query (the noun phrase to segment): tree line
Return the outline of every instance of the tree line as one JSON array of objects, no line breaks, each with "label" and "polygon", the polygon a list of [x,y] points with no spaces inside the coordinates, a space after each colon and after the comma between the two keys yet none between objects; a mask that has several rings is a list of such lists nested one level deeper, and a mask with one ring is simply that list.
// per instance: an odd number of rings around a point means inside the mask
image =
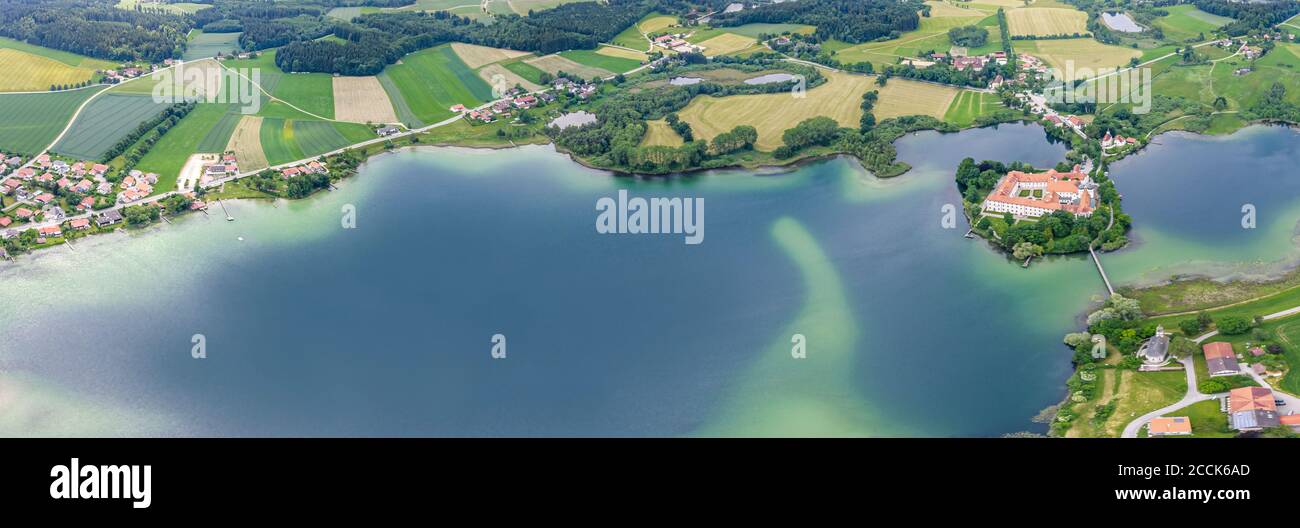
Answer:
[{"label": "tree line", "polygon": [[796,2],[787,2],[761,5],[757,7],[729,13],[720,13],[711,17],[710,24],[721,27],[736,26],[753,23],[796,23],[816,26],[816,35],[823,40],[830,38],[852,43],[861,43],[885,37],[893,38],[907,31],[918,29],[920,22],[919,12],[928,13],[930,7],[916,0],[801,0]]},{"label": "tree line", "polygon": [[192,25],[191,20],[178,15],[119,9],[110,4],[88,0],[0,0],[0,35],[33,44],[108,60],[159,62],[168,58],[179,57],[184,48],[185,36]]},{"label": "tree line", "polygon": [[277,53],[277,65],[286,70],[337,73],[348,75],[368,75],[377,73],[406,53],[453,41],[546,54],[572,49],[594,49],[601,42],[608,41],[651,11],[658,4],[653,0],[611,0],[607,3],[580,2],[561,5],[555,8],[531,13],[527,16],[498,15],[491,24],[485,24],[443,11],[369,14],[356,17],[350,22],[334,22],[333,34],[345,42],[315,41],[305,40],[288,44]]}]

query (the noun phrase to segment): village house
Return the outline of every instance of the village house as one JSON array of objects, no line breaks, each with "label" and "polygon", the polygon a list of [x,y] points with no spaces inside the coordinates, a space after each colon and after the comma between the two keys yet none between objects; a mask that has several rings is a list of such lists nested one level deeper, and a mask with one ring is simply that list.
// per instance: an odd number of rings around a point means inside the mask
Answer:
[{"label": "village house", "polygon": [[289,167],[281,170],[281,176],[286,179],[292,177],[297,176],[303,172],[297,167]]},{"label": "village house", "polygon": [[1060,210],[1082,217],[1090,216],[1095,208],[1095,185],[1087,174],[1080,171],[1077,164],[1072,172],[1058,172],[1054,169],[1041,173],[1027,173],[1019,171],[1011,171],[1003,177],[986,198],[982,206],[984,213],[1010,213],[1017,216],[1038,217]]},{"label": "village house", "polygon": [[975,71],[982,71],[986,65],[986,61],[984,57],[955,57],[953,60],[953,66],[956,70],[961,71],[969,68]]},{"label": "village house", "polygon": [[69,221],[69,227],[74,230],[79,231],[86,230],[90,228],[90,220],[85,218],[77,218]]},{"label": "village house", "polygon": [[62,231],[60,227],[56,226],[47,226],[41,227],[38,231],[39,235],[43,237],[57,237],[62,236]]},{"label": "village house", "polygon": [[15,178],[7,178],[0,185],[0,194],[9,194],[14,191],[15,191],[21,187],[22,183],[21,181]]},{"label": "village house", "polygon": [[1280,422],[1274,397],[1271,389],[1260,387],[1245,387],[1231,390],[1227,399],[1227,405],[1231,429],[1241,431],[1257,431],[1277,426]]},{"label": "village house", "polygon": [[121,222],[123,218],[120,212],[115,209],[110,209],[96,216],[96,224],[101,227],[105,227],[111,225]]},{"label": "village house", "polygon": [[88,192],[94,187],[94,183],[88,179],[83,179],[73,186],[73,190],[79,193],[83,194]]},{"label": "village house", "polygon": [[1213,342],[1202,346],[1206,361],[1208,372],[1211,377],[1227,376],[1240,374],[1240,368],[1231,344],[1224,342]]},{"label": "village house", "polygon": [[514,107],[521,109],[529,109],[536,105],[537,101],[536,97],[529,95],[523,97],[515,98],[512,103]]},{"label": "village house", "polygon": [[0,216],[0,228],[7,228],[13,223],[12,219],[6,216]]},{"label": "village house", "polygon": [[328,174],[328,170],[325,165],[317,161],[311,161],[306,164],[304,170],[305,173],[311,173]]},{"label": "village house", "polygon": [[31,167],[25,167],[15,171],[15,176],[23,180],[31,180],[36,174],[36,170]]},{"label": "village house", "polygon": [[[381,127],[377,130],[377,134],[382,137],[390,136],[398,133],[401,131],[397,127],[389,125]],[[460,106],[464,105],[457,105]]]},{"label": "village house", "polygon": [[107,195],[112,193],[113,189],[113,184],[108,182],[104,182],[99,184],[96,188],[96,193],[102,195]]},{"label": "village house", "polygon": [[42,205],[47,205],[53,201],[55,197],[52,193],[42,193],[34,198],[34,201]]},{"label": "village house", "polygon": [[1102,139],[1101,145],[1104,150],[1108,150],[1122,148],[1128,146],[1137,144],[1136,138],[1126,137],[1119,135],[1112,136],[1111,132],[1109,130]]},{"label": "village house", "polygon": [[1192,435],[1192,430],[1190,418],[1186,417],[1158,417],[1151,420],[1148,425],[1148,432],[1149,436],[1177,436]]}]

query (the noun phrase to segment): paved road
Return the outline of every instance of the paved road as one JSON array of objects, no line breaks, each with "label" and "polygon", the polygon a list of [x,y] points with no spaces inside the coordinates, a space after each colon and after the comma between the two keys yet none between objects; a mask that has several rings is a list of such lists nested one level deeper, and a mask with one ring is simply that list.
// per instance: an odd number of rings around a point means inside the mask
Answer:
[{"label": "paved road", "polygon": [[[1227,393],[1212,394],[1208,395],[1200,392],[1197,387],[1193,358],[1189,357],[1185,360],[1178,360],[1184,365],[1187,381],[1188,390],[1184,397],[1176,403],[1156,410],[1143,415],[1129,423],[1125,428],[1122,434],[1122,438],[1136,438],[1142,426],[1146,425],[1150,420],[1185,407],[1192,404],[1222,396]],[[1143,375],[1141,372],[1136,375]]]}]

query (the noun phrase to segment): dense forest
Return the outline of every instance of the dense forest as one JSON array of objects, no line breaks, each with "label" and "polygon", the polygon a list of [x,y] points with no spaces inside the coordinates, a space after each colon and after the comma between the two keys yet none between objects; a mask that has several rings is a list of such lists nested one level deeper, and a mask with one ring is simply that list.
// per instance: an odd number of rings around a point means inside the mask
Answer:
[{"label": "dense forest", "polygon": [[34,44],[104,59],[128,61],[132,60],[157,61],[178,56],[183,48],[186,34],[192,25],[191,20],[177,15],[148,13],[115,8],[109,3],[86,0],[0,0],[0,35]]},{"label": "dense forest", "polygon": [[752,23],[796,23],[816,26],[816,33],[821,40],[832,38],[852,43],[861,43],[884,37],[895,37],[903,32],[918,29],[920,21],[918,11],[928,12],[929,7],[916,0],[800,0],[802,1],[762,5],[756,8],[714,15],[709,23],[719,27],[736,26]]},{"label": "dense forest", "polygon": [[1229,35],[1241,35],[1253,30],[1267,29],[1300,13],[1300,1],[1292,0],[1281,0],[1265,3],[1242,3],[1226,0],[1196,0],[1194,3],[1198,9],[1213,14],[1236,19],[1221,29]]},{"label": "dense forest", "polygon": [[593,2],[570,3],[526,16],[500,15],[490,24],[484,24],[441,11],[429,13],[419,12],[362,15],[351,22],[340,22],[334,25],[333,34],[348,42],[307,41],[288,44],[277,53],[277,65],[288,71],[306,71],[361,75],[375,74],[404,54],[446,42],[454,41],[547,54],[570,49],[593,49],[601,42],[608,41],[656,7],[657,3],[651,0],[611,0],[608,4]]}]

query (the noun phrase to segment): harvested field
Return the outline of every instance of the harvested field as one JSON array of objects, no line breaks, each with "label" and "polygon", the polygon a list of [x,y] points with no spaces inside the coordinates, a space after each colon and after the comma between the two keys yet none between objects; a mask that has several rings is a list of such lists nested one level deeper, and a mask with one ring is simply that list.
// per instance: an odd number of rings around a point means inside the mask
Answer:
[{"label": "harvested field", "polygon": [[699,43],[699,45],[704,47],[704,55],[711,56],[723,55],[740,51],[750,47],[756,44],[757,40],[751,37],[730,33],[723,33],[723,34],[710,38]]},{"label": "harvested field", "polygon": [[1030,35],[1038,36],[1086,33],[1087,13],[1073,9],[1057,8],[1026,8],[1012,10],[1006,13],[1010,32],[1013,36]]},{"label": "harvested field", "polygon": [[488,64],[528,55],[528,52],[519,51],[454,42],[450,44],[452,49],[463,62],[472,69],[476,69]]},{"label": "harvested field", "polygon": [[654,145],[675,147],[684,144],[683,140],[663,119],[647,121],[647,131],[641,143],[641,146],[654,146]]},{"label": "harvested field", "polygon": [[554,75],[561,71],[572,73],[586,79],[609,76],[613,73],[603,69],[583,65],[558,55],[554,54],[525,60],[523,61],[527,63],[549,73]]},{"label": "harvested field", "polygon": [[376,77],[372,76],[356,77],[339,76],[333,78],[333,98],[335,119],[346,121],[368,123],[396,123],[400,122],[385,90]]},{"label": "harvested field", "polygon": [[259,170],[268,166],[268,162],[261,145],[260,134],[263,118],[259,116],[243,116],[240,120],[225,149],[227,151],[233,151],[237,157],[241,171]]},{"label": "harvested field", "polygon": [[506,86],[511,87],[518,85],[522,86],[528,91],[537,91],[542,89],[543,87],[527,79],[505,67],[499,64],[491,64],[482,68],[478,71],[478,75],[491,86],[497,86],[498,81],[503,82]]},{"label": "harvested field", "polygon": [[[781,133],[806,119],[819,116],[831,117],[844,126],[857,127],[862,111],[857,103],[863,94],[873,86],[871,77],[831,72],[827,72],[828,82],[807,91],[804,98],[794,98],[788,93],[731,96],[719,98],[708,96],[697,97],[678,115],[691,125],[697,139],[710,139],[741,124],[754,126],[758,132],[757,149],[770,152],[782,144]],[[877,107],[878,113],[886,101],[883,97]]]}]

